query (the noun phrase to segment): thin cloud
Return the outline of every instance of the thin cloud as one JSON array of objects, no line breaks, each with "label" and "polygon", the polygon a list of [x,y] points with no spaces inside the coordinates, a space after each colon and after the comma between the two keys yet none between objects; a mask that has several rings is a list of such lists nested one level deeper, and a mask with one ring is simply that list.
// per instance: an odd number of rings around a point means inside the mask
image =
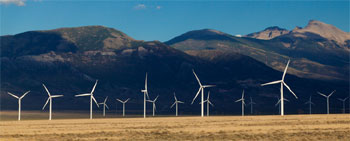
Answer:
[{"label": "thin cloud", "polygon": [[19,6],[25,6],[26,4],[25,5],[26,0],[0,0],[0,4],[10,5],[13,4]]},{"label": "thin cloud", "polygon": [[146,5],[144,4],[139,4],[135,6],[134,5],[134,9],[139,10],[146,9]]},{"label": "thin cloud", "polygon": [[157,11],[158,10],[162,8],[161,6],[156,6]]}]

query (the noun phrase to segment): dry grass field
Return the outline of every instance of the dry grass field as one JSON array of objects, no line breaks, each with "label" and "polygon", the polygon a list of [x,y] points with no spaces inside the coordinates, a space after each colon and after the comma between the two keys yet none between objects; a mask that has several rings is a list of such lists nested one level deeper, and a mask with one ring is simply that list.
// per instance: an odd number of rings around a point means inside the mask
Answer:
[{"label": "dry grass field", "polygon": [[[329,141],[340,140],[350,140],[350,114],[326,115],[288,115],[283,117],[277,116],[247,116],[243,117],[237,116],[229,116],[195,117],[173,117],[137,118],[99,118],[91,120],[87,119],[88,115],[75,117],[84,117],[84,119],[55,119],[51,121],[42,119],[17,121],[5,120],[0,120],[0,140],[79,140],[270,140],[325,140]],[[7,112],[0,112],[2,117],[6,117]]]}]

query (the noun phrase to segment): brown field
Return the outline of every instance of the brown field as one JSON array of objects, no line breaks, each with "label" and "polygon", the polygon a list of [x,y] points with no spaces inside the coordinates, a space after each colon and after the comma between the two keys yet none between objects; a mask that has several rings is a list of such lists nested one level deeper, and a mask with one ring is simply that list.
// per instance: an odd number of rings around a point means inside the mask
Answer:
[{"label": "brown field", "polygon": [[[54,119],[50,121],[42,119],[29,120],[29,113],[25,113],[27,120],[25,118],[21,121],[10,120],[3,117],[11,117],[16,119],[15,112],[0,112],[2,117],[0,123],[0,140],[63,140],[269,140],[325,140],[329,141],[340,140],[350,140],[350,114],[324,115],[288,115],[283,117],[277,116],[229,116],[195,117],[162,117],[148,118],[144,119],[139,117],[135,118],[99,118],[91,120],[87,119],[88,114],[81,115],[77,114],[69,114],[84,119]],[[44,117],[48,117],[46,112]]]}]

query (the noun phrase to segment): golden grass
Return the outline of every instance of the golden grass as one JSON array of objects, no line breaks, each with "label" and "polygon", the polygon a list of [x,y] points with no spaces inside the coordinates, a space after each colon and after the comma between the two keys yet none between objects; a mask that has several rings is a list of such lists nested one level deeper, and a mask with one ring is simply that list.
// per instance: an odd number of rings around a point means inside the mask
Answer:
[{"label": "golden grass", "polygon": [[93,140],[333,140],[348,140],[350,137],[350,114],[339,114],[337,115],[288,115],[283,117],[277,116],[247,116],[243,117],[237,116],[229,116],[195,117],[173,117],[137,118],[115,118],[95,119],[91,120],[87,119],[58,119],[50,121],[46,120],[1,121],[0,122],[0,140]]}]

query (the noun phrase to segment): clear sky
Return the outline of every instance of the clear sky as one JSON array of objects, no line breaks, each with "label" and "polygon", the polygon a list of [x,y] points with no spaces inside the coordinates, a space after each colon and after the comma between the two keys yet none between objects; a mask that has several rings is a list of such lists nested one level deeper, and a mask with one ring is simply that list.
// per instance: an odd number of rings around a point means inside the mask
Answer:
[{"label": "clear sky", "polygon": [[91,25],[101,25],[114,28],[119,30],[138,40],[156,40],[165,41],[191,30],[207,28],[214,29],[234,35],[238,34],[243,35],[262,30],[270,26],[277,26],[291,30],[296,26],[304,27],[312,19],[317,20],[334,25],[344,31],[349,32],[349,12],[350,3],[348,0],[335,2],[327,1],[274,1],[270,2],[266,1],[219,1],[221,2],[207,1],[203,2],[198,0],[186,1],[119,1],[105,0],[103,1],[91,0],[0,0],[0,19],[0,34],[3,35],[15,34],[27,31],[53,29],[63,27],[73,27]]}]

